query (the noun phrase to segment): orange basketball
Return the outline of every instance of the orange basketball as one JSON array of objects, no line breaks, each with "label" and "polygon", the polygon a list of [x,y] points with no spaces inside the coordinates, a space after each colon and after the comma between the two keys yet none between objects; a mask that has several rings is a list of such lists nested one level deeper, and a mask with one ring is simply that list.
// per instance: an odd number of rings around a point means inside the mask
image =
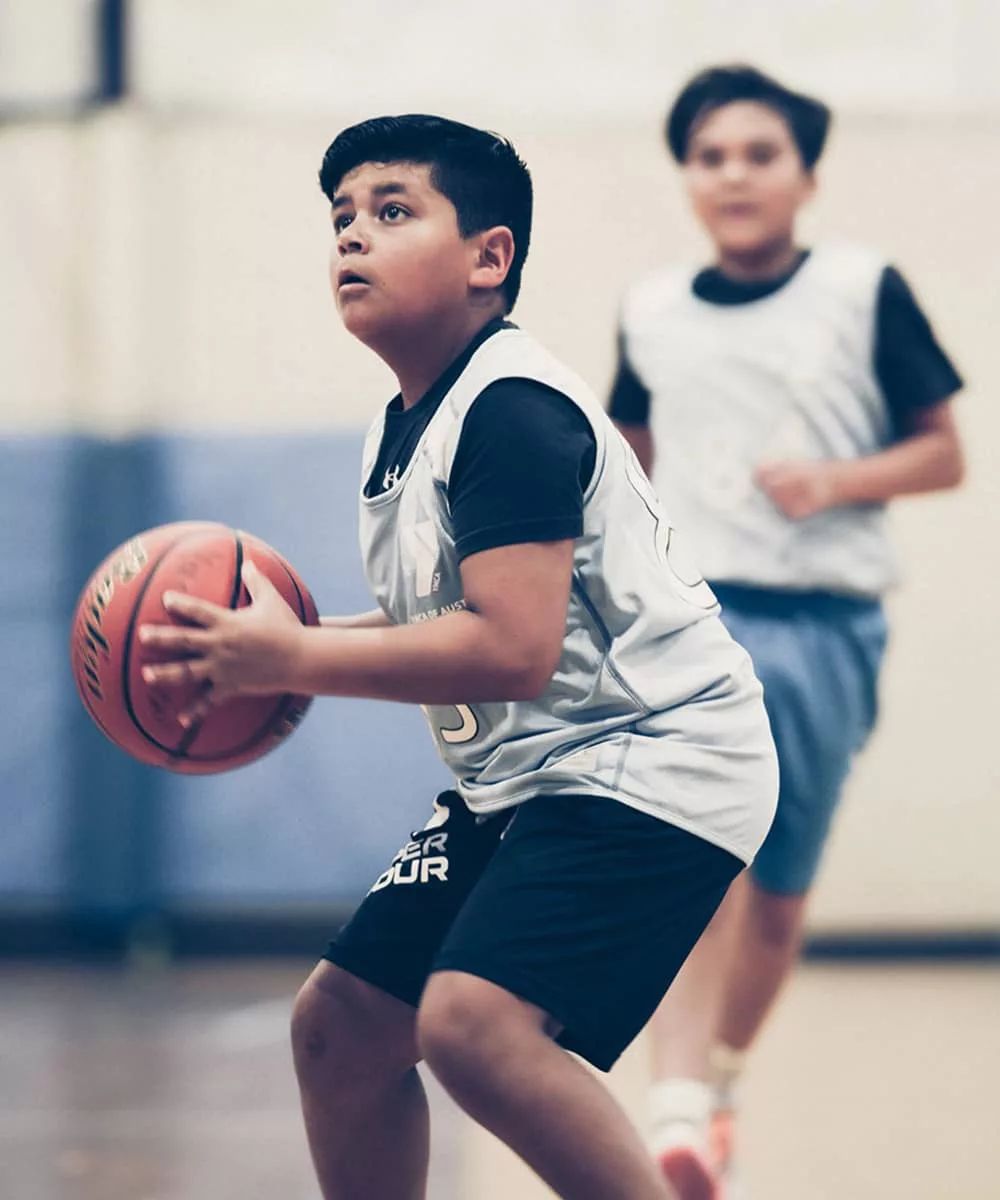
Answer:
[{"label": "orange basketball", "polygon": [[256,760],[282,742],[299,723],[312,697],[291,695],[242,697],[219,706],[188,730],[179,725],[178,714],[195,699],[200,685],[169,689],[147,686],[141,675],[143,664],[155,660],[155,652],[140,645],[136,632],[143,623],[178,623],[163,607],[162,596],[165,591],[186,592],[230,608],[244,607],[251,601],[241,579],[242,564],[248,557],[267,577],[305,625],[318,625],[317,610],[311,595],[292,567],[271,547],[248,534],[213,522],[186,522],[161,526],[137,535],[112,552],[97,569],[83,589],[73,617],[70,646],[73,675],[83,703],[99,728],[119,747],[142,762],[189,774],[209,774],[229,770]]}]

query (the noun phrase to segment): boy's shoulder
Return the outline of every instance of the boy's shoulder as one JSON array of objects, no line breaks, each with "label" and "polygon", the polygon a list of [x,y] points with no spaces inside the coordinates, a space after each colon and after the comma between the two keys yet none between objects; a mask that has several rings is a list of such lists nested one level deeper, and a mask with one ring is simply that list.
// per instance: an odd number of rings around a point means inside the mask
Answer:
[{"label": "boy's shoulder", "polygon": [[876,286],[890,262],[885,253],[868,244],[844,240],[820,241],[812,248],[807,266],[811,275],[822,283],[832,286]]},{"label": "boy's shoulder", "polygon": [[676,303],[690,296],[692,283],[701,267],[695,263],[676,263],[663,266],[638,278],[629,285],[624,294],[621,306],[623,316],[640,313]]},{"label": "boy's shoulder", "polygon": [[488,338],[477,348],[461,378],[461,391],[476,397],[489,385],[502,379],[522,379],[533,380],[569,395],[589,393],[589,389],[581,376],[529,332],[519,326],[509,325]]},{"label": "boy's shoulder", "polygon": [[604,411],[586,381],[575,371],[527,331],[517,326],[509,324],[490,335],[477,347],[462,371],[449,388],[446,400],[433,420],[426,445],[428,456],[444,479],[448,477],[468,413],[481,395],[494,385],[502,382],[515,381],[522,387],[540,383],[547,391],[560,393],[581,408],[591,421],[605,419]]}]

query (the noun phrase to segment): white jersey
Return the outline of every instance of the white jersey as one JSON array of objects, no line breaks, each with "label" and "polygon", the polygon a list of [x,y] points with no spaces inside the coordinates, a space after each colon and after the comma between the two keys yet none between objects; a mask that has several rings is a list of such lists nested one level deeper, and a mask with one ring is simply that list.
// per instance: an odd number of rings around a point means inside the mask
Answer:
[{"label": "white jersey", "polygon": [[850,459],[877,452],[889,443],[891,421],[874,371],[874,343],[878,288],[886,263],[882,257],[855,246],[817,246],[787,285],[757,301],[728,307],[701,300],[692,290],[694,269],[667,270],[638,283],[627,293],[622,310],[623,351],[650,395],[650,424],[655,446],[654,486],[677,523],[698,547],[699,564],[709,580],[783,589],[814,589],[877,597],[895,581],[897,572],[886,529],[884,505],[867,504],[831,509],[800,522],[787,519],[754,483],[754,471],[762,462],[793,459]]},{"label": "white jersey", "polygon": [[[635,458],[585,384],[522,331],[513,327],[494,334],[477,349],[431,419],[406,468],[388,491],[360,499],[360,541],[367,577],[381,607],[394,624],[434,619],[465,606],[447,499],[449,476],[464,421],[475,400],[491,383],[504,378],[529,378],[570,397],[587,417],[596,439],[596,465],[584,499],[582,535],[575,542],[573,575],[562,654],[548,687],[539,699],[427,708],[441,756],[454,773],[458,790],[472,811],[490,814],[540,794],[590,794],[610,797],[684,828],[750,862],[770,826],[776,803],[778,768],[759,686],[746,653],[726,634],[713,593],[680,554],[676,536]],[[369,478],[382,438],[384,413],[371,428],[365,447],[363,479]]]}]

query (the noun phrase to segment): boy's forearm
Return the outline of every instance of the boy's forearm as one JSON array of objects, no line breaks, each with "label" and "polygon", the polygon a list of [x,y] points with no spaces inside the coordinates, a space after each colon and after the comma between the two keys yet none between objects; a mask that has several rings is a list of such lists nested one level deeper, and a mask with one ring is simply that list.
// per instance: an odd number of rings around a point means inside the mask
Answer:
[{"label": "boy's forearm", "polygon": [[530,698],[540,693],[551,675],[525,647],[518,647],[516,638],[502,636],[475,612],[462,611],[410,625],[355,627],[324,627],[303,630],[286,690],[308,694],[347,696],[424,704],[454,704]]},{"label": "boy's forearm", "polygon": [[917,435],[874,455],[831,463],[834,506],[885,502],[903,494],[915,494],[951,488],[960,483],[963,475],[963,465],[961,452],[954,439],[935,431]]}]

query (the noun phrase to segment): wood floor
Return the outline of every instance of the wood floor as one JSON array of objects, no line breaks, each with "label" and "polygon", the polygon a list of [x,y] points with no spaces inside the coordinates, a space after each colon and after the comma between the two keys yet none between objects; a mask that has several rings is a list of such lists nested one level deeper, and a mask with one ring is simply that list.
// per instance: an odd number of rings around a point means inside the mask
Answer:
[{"label": "wood floor", "polygon": [[[318,1200],[301,1129],[286,1034],[291,998],[310,964],[218,965],[132,970],[0,966],[0,1198],[4,1200]],[[1000,971],[995,967],[889,967],[826,965],[801,969],[760,1044],[746,1088],[743,1153],[748,1200],[947,1200],[1000,1195]],[[429,1081],[435,1123],[430,1197],[437,1200],[534,1200],[551,1195],[493,1138],[472,1126]],[[611,1075],[611,1085],[638,1122],[642,1119],[646,1061],[641,1038]]]}]

